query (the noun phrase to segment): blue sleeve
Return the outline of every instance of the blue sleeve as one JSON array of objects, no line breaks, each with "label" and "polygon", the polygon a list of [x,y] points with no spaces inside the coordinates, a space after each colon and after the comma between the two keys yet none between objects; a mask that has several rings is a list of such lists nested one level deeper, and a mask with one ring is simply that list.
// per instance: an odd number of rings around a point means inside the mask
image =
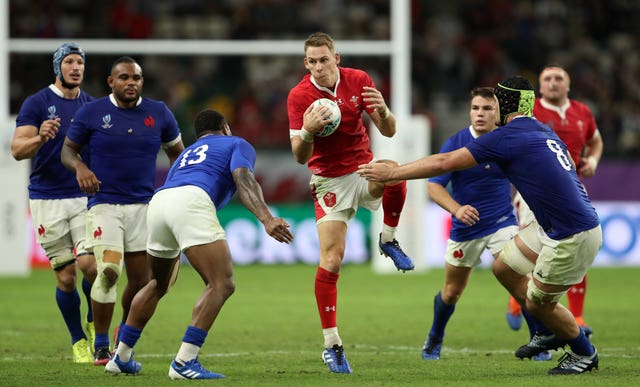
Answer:
[{"label": "blue sleeve", "polygon": [[80,108],[76,113],[67,133],[67,137],[72,141],[77,144],[82,145],[86,145],[89,141],[90,136],[89,121],[89,114],[86,105]]},{"label": "blue sleeve", "polygon": [[22,106],[16,119],[16,127],[25,126],[35,126],[38,130],[43,121],[38,113],[38,106],[37,102],[33,96],[29,96],[24,102]]},{"label": "blue sleeve", "polygon": [[254,148],[246,140],[240,139],[235,146],[231,157],[230,166],[230,172],[238,168],[248,168],[253,173],[256,159],[256,153]]},{"label": "blue sleeve", "polygon": [[161,139],[162,143],[167,143],[172,141],[176,139],[180,134],[179,126],[176,119],[174,115],[168,107],[163,103],[162,105],[164,109],[165,120],[166,124],[162,130]]}]

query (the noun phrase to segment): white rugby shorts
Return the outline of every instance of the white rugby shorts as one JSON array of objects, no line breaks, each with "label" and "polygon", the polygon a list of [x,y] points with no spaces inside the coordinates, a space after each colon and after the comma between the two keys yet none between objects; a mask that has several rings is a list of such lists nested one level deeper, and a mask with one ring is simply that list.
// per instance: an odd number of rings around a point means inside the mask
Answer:
[{"label": "white rugby shorts", "polygon": [[577,233],[561,240],[554,240],[548,237],[537,222],[533,222],[527,227],[519,232],[518,236],[525,245],[538,254],[537,260],[533,272],[533,276],[542,283],[556,285],[573,285],[581,282],[594,260],[602,244],[602,231],[600,225],[592,229]]},{"label": "white rugby shorts", "polygon": [[176,258],[180,252],[192,246],[206,244],[226,239],[225,232],[218,219],[216,209],[208,194],[197,186],[188,185],[179,187],[165,189],[155,193],[149,204],[147,215],[147,227],[149,231],[147,243],[147,252],[155,257],[164,258]]},{"label": "white rugby shorts", "polygon": [[332,220],[347,222],[354,217],[359,206],[374,211],[380,207],[381,202],[381,198],[374,198],[369,192],[368,186],[369,182],[364,178],[355,173],[333,178],[321,177],[313,174],[310,181],[311,190],[314,197],[314,203],[316,219],[317,224],[327,221]]},{"label": "white rugby shorts", "polygon": [[138,204],[98,204],[89,209],[87,213],[87,245],[91,249],[97,246],[107,246],[107,248],[122,252],[132,252],[145,251],[147,238],[146,215],[148,204],[136,203]]},{"label": "white rugby shorts", "polygon": [[514,237],[518,232],[519,228],[513,224],[502,228],[493,233],[480,238],[473,239],[473,240],[457,242],[449,239],[447,243],[447,247],[445,257],[446,262],[457,267],[475,267],[481,263],[481,256],[484,250],[487,248],[493,257],[500,252],[506,243]]}]

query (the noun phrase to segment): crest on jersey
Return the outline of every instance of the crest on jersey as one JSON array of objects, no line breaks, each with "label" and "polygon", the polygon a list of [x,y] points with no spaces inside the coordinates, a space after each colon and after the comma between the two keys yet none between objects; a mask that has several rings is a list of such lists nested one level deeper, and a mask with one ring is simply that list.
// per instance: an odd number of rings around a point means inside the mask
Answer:
[{"label": "crest on jersey", "polygon": [[48,115],[48,119],[50,119],[52,120],[56,118],[56,109],[55,105],[52,105],[47,108],[49,114]]},{"label": "crest on jersey", "polygon": [[360,97],[355,95],[352,95],[350,99],[351,104],[356,108],[358,108],[360,104],[359,99],[360,101]]},{"label": "crest on jersey", "polygon": [[108,114],[102,117],[103,125],[100,127],[107,129],[112,127],[110,114]]},{"label": "crest on jersey", "polygon": [[328,207],[332,207],[336,205],[336,194],[332,192],[328,192],[323,196],[323,200],[326,206]]},{"label": "crest on jersey", "polygon": [[155,126],[155,122],[154,118],[150,115],[144,119],[144,124],[145,126],[153,128]]}]

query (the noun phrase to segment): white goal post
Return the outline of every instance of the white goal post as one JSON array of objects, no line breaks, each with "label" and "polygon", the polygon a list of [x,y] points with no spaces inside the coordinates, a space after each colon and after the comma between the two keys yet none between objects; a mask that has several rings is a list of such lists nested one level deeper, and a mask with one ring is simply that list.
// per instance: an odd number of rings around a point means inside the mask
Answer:
[{"label": "white goal post", "polygon": [[[340,53],[352,56],[389,56],[391,60],[391,82],[393,89],[391,108],[398,121],[398,134],[391,145],[372,135],[372,148],[377,157],[393,158],[404,163],[428,154],[430,133],[427,118],[411,117],[410,76],[410,0],[392,0],[390,4],[391,39],[387,41],[341,40],[335,42]],[[9,39],[7,27],[0,29],[0,77],[3,85],[10,85],[8,59],[10,53],[51,53],[54,48],[67,41],[74,40],[90,54],[132,54],[137,55],[152,54],[175,55],[296,55],[303,56],[302,40],[256,40],[248,41],[226,40],[124,40],[81,39]],[[422,216],[426,204],[425,181],[417,181],[410,184],[398,238],[406,252],[413,258],[417,269],[426,268],[426,256],[423,250],[423,228]],[[9,89],[0,87],[0,122],[4,123],[0,131],[1,139],[6,140],[14,128],[9,127]],[[391,272],[395,270],[389,260],[378,255],[377,246],[373,246],[372,254],[373,268],[379,272]],[[17,189],[26,191],[27,181],[20,175],[8,177]],[[0,7],[0,25],[9,26],[9,6],[6,2],[4,7]],[[5,256],[13,255],[13,259],[27,259],[25,250],[6,251]],[[371,238],[376,244],[381,223],[374,221],[372,225]],[[24,203],[20,203],[17,211],[26,210],[26,196]],[[0,262],[0,276],[6,268]],[[397,148],[398,152],[388,154],[391,148]],[[0,203],[5,192],[0,189]],[[8,147],[8,141],[3,141],[2,147]],[[373,218],[380,218],[382,214],[376,214]]]}]

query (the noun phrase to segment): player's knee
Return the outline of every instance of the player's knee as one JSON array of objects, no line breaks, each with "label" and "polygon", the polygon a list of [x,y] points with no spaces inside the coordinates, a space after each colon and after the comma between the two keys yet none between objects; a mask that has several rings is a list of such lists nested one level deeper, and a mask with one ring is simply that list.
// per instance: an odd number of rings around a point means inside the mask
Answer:
[{"label": "player's knee", "polygon": [[56,271],[61,271],[75,262],[75,257],[71,247],[63,237],[59,239],[42,245],[43,248],[50,262],[52,269]]},{"label": "player's knee", "polygon": [[91,292],[91,298],[101,303],[115,303],[117,296],[117,286],[115,286],[120,275],[121,269],[120,265],[112,263],[104,263],[102,268],[98,273],[97,277],[93,284]]},{"label": "player's knee", "polygon": [[56,286],[60,289],[65,292],[71,292],[76,288],[77,274],[75,266],[71,265],[66,266],[55,270],[56,274]]},{"label": "player's knee", "polygon": [[459,286],[447,285],[441,293],[441,297],[444,303],[448,305],[453,305],[457,303],[461,297],[463,292],[464,288]]},{"label": "player's knee", "polygon": [[98,280],[102,283],[108,288],[113,287],[116,285],[121,273],[121,265],[107,262],[108,263],[103,263],[101,268],[97,276],[96,280]]},{"label": "player's knee", "polygon": [[[498,254],[498,259],[515,272],[521,275],[526,275],[532,272],[535,266],[535,264],[528,259],[520,250],[516,245],[513,239],[505,244],[504,249]],[[494,272],[495,274],[497,275],[499,274]]]},{"label": "player's knee", "polygon": [[218,283],[216,291],[218,293],[222,296],[224,300],[228,299],[235,291],[235,283],[232,276],[231,275],[226,277],[223,280]]},{"label": "player's knee", "polygon": [[537,287],[534,281],[530,280],[527,287],[527,300],[532,302],[532,307],[540,306],[557,303],[560,299],[567,291],[555,292],[548,292],[544,291]]},{"label": "player's knee", "polygon": [[77,256],[77,261],[78,267],[83,274],[84,277],[89,283],[93,283],[97,275],[97,264],[95,258],[92,254],[85,254]]}]

